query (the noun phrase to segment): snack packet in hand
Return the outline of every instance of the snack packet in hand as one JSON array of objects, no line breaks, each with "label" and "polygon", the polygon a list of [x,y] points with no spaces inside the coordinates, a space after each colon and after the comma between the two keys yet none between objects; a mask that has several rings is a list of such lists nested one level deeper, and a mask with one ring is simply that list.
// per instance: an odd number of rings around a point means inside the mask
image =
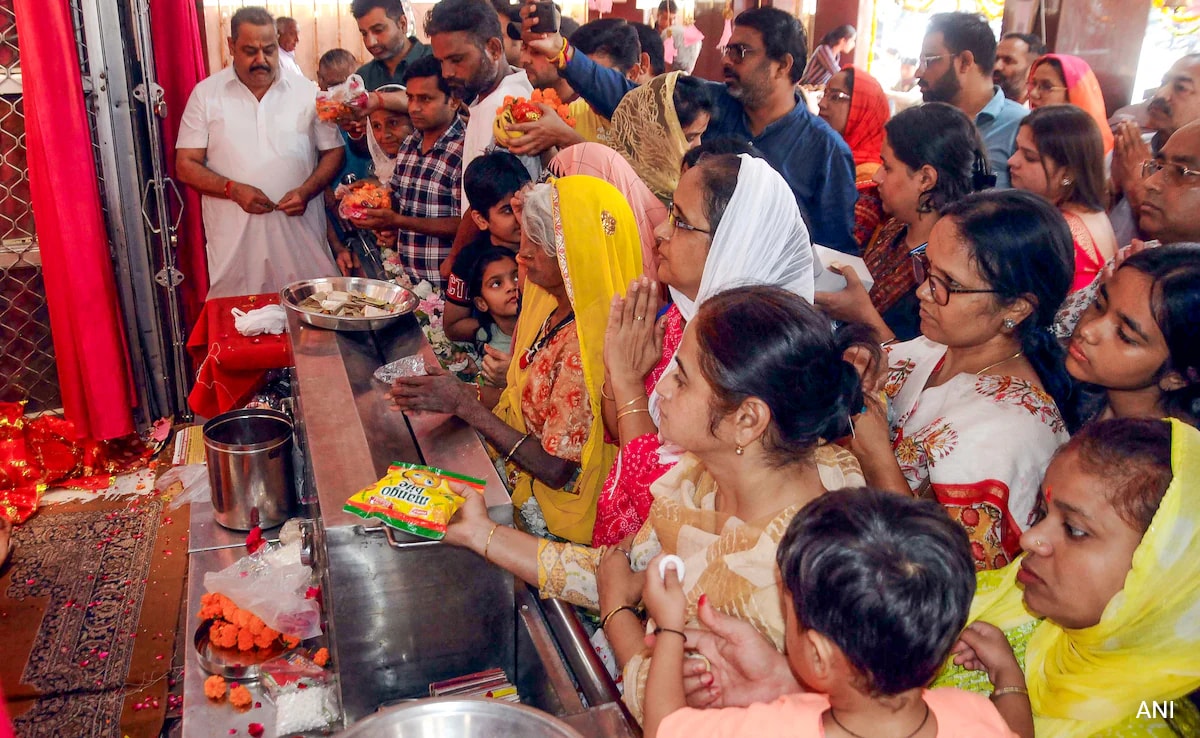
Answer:
[{"label": "snack packet in hand", "polygon": [[484,481],[435,468],[399,462],[393,462],[384,478],[349,498],[343,507],[345,511],[367,519],[378,519],[391,527],[416,536],[438,541],[444,537],[447,524],[465,500],[450,488],[451,481],[463,484],[481,493],[485,487]]}]

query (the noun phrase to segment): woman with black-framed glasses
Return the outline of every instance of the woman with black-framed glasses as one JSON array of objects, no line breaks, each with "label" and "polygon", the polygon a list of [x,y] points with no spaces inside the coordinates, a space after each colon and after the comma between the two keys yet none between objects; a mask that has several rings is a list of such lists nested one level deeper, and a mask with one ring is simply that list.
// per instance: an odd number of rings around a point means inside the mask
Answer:
[{"label": "woman with black-framed glasses", "polygon": [[903,111],[885,123],[880,165],[872,175],[884,211],[892,217],[875,231],[861,254],[875,282],[868,294],[851,274],[847,287],[839,292],[817,292],[815,303],[834,319],[852,322],[868,322],[872,316],[880,316],[894,336],[906,341],[919,335],[919,303],[915,294],[916,283],[909,264],[911,254],[923,250],[943,208],[984,185],[983,176],[988,173],[987,155],[973,123],[959,109],[937,101]]},{"label": "woman with black-framed glasses", "polygon": [[857,420],[852,445],[870,485],[937,499],[968,533],[979,569],[1005,566],[1020,550],[1019,537],[1028,524],[1042,474],[1055,450],[1068,437],[1064,411],[1071,411],[1072,384],[1063,365],[1063,350],[1050,331],[1056,310],[1067,294],[1074,268],[1071,232],[1059,212],[1044,199],[1025,192],[1006,190],[973,194],[947,207],[929,235],[929,242],[909,259],[920,302],[921,337],[899,344],[877,320],[877,330],[890,346],[883,402],[873,397]]}]

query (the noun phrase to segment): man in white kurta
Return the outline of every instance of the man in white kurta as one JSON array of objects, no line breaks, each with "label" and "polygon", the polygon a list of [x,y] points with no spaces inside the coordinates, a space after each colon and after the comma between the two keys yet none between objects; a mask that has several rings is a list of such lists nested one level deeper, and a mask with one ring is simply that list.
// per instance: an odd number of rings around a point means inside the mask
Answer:
[{"label": "man in white kurta", "polygon": [[336,175],[343,161],[342,141],[336,126],[317,120],[315,109],[316,84],[280,68],[274,22],[264,9],[249,7],[238,10],[231,22],[231,66],[202,81],[194,89],[183,115],[177,146],[177,168],[181,180],[201,192],[210,283],[209,298],[275,292],[292,281],[339,274],[326,239],[325,209],[320,194]]}]

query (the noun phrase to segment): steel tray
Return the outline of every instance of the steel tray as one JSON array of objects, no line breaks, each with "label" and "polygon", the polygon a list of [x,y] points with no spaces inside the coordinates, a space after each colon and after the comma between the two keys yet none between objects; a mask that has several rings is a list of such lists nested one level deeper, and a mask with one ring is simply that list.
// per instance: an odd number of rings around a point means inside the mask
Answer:
[{"label": "steel tray", "polygon": [[[359,331],[380,330],[415,310],[420,300],[413,292],[394,283],[359,277],[331,277],[299,281],[285,286],[280,293],[280,302],[287,309],[296,313],[301,322],[321,328],[340,331]],[[299,306],[304,299],[318,291],[318,285],[328,285],[330,291],[357,292],[392,305],[397,311],[385,316],[369,317],[338,317],[310,311]]]}]

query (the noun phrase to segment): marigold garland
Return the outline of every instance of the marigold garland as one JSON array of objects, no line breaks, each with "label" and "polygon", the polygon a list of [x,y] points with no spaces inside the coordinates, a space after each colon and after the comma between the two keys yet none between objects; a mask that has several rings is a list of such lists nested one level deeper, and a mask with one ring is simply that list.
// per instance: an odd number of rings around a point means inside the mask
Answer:
[{"label": "marigold garland", "polygon": [[201,608],[198,615],[201,619],[213,621],[209,631],[209,638],[211,643],[221,648],[249,651],[255,649],[269,649],[281,643],[290,649],[299,643],[299,639],[279,632],[267,626],[262,619],[250,612],[240,608],[224,595],[219,593],[204,593],[201,598]]}]

